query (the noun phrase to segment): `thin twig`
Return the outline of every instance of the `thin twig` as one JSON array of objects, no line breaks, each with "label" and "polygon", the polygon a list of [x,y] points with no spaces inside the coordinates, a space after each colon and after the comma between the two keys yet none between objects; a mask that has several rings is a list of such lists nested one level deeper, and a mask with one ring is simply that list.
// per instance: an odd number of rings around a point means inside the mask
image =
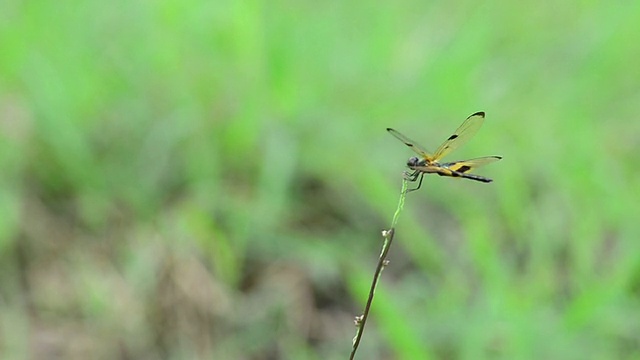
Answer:
[{"label": "thin twig", "polygon": [[391,228],[382,232],[384,239],[382,249],[376,268],[363,315],[355,317],[355,322],[357,329],[357,333],[353,340],[353,347],[349,359],[353,360],[363,334],[366,321],[368,317],[375,292],[381,273],[384,268],[389,263],[386,259],[388,253],[395,234],[395,228],[399,214],[403,208],[407,187],[407,179],[404,179],[403,182],[401,196],[395,213],[392,222]]}]

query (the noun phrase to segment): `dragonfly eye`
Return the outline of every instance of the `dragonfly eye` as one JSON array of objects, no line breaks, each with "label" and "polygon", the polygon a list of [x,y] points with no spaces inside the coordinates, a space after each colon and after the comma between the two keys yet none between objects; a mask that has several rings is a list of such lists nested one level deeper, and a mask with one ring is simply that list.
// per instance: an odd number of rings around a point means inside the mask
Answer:
[{"label": "dragonfly eye", "polygon": [[407,162],[407,166],[411,167],[416,166],[418,165],[419,161],[420,160],[416,157],[410,157]]}]

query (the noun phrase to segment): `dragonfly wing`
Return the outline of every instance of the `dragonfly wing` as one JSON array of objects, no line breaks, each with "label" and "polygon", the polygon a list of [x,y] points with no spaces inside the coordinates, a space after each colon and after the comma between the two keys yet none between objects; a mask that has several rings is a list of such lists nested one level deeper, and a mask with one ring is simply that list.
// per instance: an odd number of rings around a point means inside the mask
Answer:
[{"label": "dragonfly wing", "polygon": [[387,131],[401,141],[415,152],[421,156],[426,159],[432,159],[432,155],[426,150],[419,145],[414,141],[405,136],[399,132],[391,128],[387,128]]},{"label": "dragonfly wing", "polygon": [[434,154],[434,161],[438,161],[451,152],[464,144],[474,135],[484,122],[485,112],[476,112],[467,118],[449,138],[438,148]]},{"label": "dragonfly wing", "polygon": [[467,173],[472,171],[472,170],[485,165],[498,161],[503,158],[499,156],[486,156],[488,157],[483,157],[466,160],[442,164],[442,167],[452,170],[459,173]]}]

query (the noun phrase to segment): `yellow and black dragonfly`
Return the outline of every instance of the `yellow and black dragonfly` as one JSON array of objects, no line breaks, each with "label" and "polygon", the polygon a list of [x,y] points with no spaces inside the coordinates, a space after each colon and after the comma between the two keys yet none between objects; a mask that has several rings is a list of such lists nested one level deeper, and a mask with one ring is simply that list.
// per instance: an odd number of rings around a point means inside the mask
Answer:
[{"label": "yellow and black dragonfly", "polygon": [[420,178],[419,183],[417,187],[408,191],[418,190],[420,188],[424,174],[435,173],[441,176],[459,177],[486,183],[492,182],[492,179],[469,173],[474,169],[494,162],[503,158],[500,156],[489,156],[460,161],[441,163],[440,160],[445,156],[467,142],[477,131],[484,122],[485,112],[476,112],[468,117],[458,128],[436,151],[433,155],[417,144],[417,143],[393,129],[387,127],[387,131],[397,138],[419,155],[421,156],[408,158],[407,165],[413,172],[406,172],[407,179],[411,181],[415,181]]}]

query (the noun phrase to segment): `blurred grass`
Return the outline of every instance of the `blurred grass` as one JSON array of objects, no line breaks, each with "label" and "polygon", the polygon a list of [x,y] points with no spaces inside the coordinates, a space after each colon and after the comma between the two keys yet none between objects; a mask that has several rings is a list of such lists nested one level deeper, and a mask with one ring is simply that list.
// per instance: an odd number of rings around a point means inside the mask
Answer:
[{"label": "blurred grass", "polygon": [[487,111],[485,127],[456,156],[504,155],[503,161],[480,172],[496,179],[490,186],[429,176],[420,192],[410,194],[358,358],[629,359],[640,357],[639,329],[640,211],[638,156],[640,81],[639,5],[610,2],[556,3],[399,2],[380,4],[356,2],[165,1],[157,2],[23,2],[7,0],[0,7],[0,348],[1,358],[346,359],[353,333],[352,317],[361,311],[380,243],[379,231],[390,223],[408,150],[383,130],[391,125],[433,149],[471,112]]}]

